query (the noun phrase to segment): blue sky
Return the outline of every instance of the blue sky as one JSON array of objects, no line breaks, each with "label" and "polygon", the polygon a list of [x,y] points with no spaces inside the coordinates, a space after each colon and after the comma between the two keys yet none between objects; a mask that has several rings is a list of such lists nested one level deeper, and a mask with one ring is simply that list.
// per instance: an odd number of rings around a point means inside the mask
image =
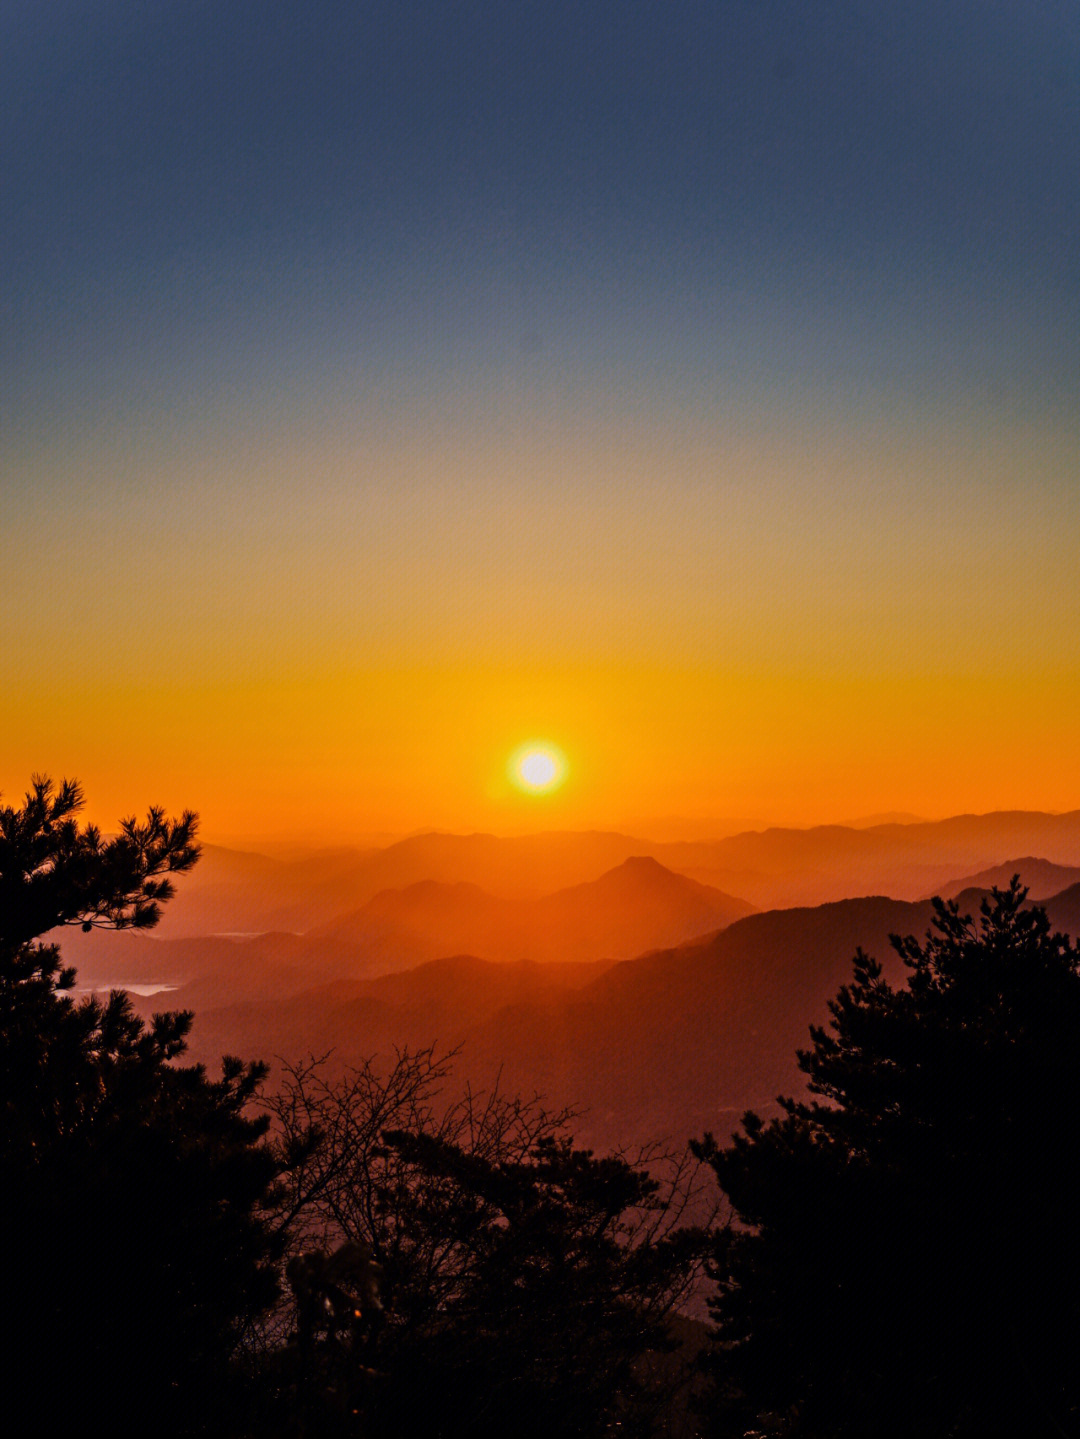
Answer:
[{"label": "blue sky", "polygon": [[883,5],[783,0],[598,4],[81,3],[7,7],[3,22],[3,376],[7,424],[63,418],[71,407],[197,402],[202,385],[259,390],[298,381],[440,384],[512,365],[525,385],[551,386],[551,367],[616,388],[640,375],[688,391],[722,373],[735,386],[820,384],[857,398],[874,381],[925,390],[986,386],[1005,403],[1071,404],[1076,371],[1080,14],[1073,4],[972,3]]}]

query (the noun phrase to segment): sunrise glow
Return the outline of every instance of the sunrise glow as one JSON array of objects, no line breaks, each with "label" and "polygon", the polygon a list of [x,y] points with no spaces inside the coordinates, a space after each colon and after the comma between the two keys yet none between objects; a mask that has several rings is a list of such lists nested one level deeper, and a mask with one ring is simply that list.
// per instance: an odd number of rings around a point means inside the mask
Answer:
[{"label": "sunrise glow", "polygon": [[528,793],[548,792],[556,788],[564,781],[566,767],[565,759],[554,746],[529,744],[516,751],[510,762],[510,775],[517,787]]}]

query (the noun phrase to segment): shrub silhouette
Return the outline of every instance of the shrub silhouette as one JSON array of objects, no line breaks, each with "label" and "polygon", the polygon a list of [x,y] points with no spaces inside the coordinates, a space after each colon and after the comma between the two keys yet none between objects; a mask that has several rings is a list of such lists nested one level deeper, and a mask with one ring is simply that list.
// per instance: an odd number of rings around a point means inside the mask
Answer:
[{"label": "shrub silhouette", "polygon": [[173,891],[170,876],[190,869],[199,855],[194,814],[173,821],[154,808],[143,825],[129,819],[109,842],[76,818],[83,801],[78,785],[36,777],[21,807],[0,808],[0,1143],[9,1226],[4,1265],[9,1324],[2,1352],[6,1400],[35,1433],[166,1433],[224,1422],[231,1361],[247,1324],[275,1295],[275,1243],[264,1217],[278,1166],[261,1139],[268,1120],[245,1115],[265,1070],[227,1057],[220,1080],[209,1080],[202,1068],[172,1063],[184,1052],[190,1013],[157,1014],[148,1027],[134,1015],[124,993],[73,1001],[74,970],[62,966],[59,945],[40,938],[61,925],[150,928]]},{"label": "shrub silhouette", "polygon": [[815,1099],[781,1101],[785,1113],[769,1123],[748,1112],[739,1135],[724,1148],[709,1135],[695,1149],[712,1164],[737,1218],[715,1241],[715,1412],[719,1425],[755,1423],[762,1432],[807,1435],[1077,1434],[1080,1393],[1080,1229],[1069,1166],[1080,1141],[1080,954],[1067,937],[1052,933],[1044,910],[1025,906],[1026,891],[1015,880],[983,902],[977,921],[938,899],[934,927],[924,940],[892,939],[910,971],[907,986],[892,988],[876,962],[859,951],[852,980],[830,1005],[831,1026],[811,1029],[812,1047],[798,1057]]},{"label": "shrub silhouette", "polygon": [[[276,1422],[295,1403],[302,1432],[375,1436],[529,1436],[673,1433],[664,1415],[683,1375],[671,1359],[670,1318],[701,1272],[706,1242],[703,1230],[684,1222],[702,1178],[688,1157],[666,1170],[658,1153],[598,1156],[571,1143],[571,1113],[493,1092],[443,1099],[452,1059],[429,1050],[401,1054],[382,1076],[371,1062],[334,1079],[320,1063],[293,1067],[271,1104],[286,1177],[286,1214],[301,1255],[288,1267],[297,1299],[292,1364],[277,1365]],[[307,1316],[309,1286],[323,1299],[323,1315]]]}]

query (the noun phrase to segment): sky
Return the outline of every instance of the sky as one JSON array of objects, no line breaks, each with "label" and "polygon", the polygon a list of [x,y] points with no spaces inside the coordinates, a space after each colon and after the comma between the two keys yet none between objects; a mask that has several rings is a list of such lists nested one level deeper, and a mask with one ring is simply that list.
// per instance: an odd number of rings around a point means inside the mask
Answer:
[{"label": "sky", "polygon": [[[1080,9],[1073,2],[766,0],[472,3],[41,0],[0,11],[0,645],[0,790],[12,801],[35,771],[79,777],[102,824],[154,803],[199,809],[208,838],[341,840],[386,832],[643,826],[653,817],[808,824],[876,813],[1080,807],[1080,627],[1076,623],[1080,249]],[[533,742],[557,746],[566,778],[550,792],[525,793],[508,780],[508,759]]]}]

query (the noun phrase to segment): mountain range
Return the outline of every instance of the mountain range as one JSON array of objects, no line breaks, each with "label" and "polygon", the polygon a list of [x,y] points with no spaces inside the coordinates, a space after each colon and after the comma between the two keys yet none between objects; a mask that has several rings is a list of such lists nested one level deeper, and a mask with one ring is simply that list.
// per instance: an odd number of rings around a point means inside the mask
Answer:
[{"label": "mountain range", "polygon": [[650,856],[635,856],[596,879],[535,899],[501,899],[467,882],[422,881],[402,889],[382,891],[357,910],[309,932],[309,937],[360,941],[375,930],[400,932],[403,945],[410,941],[440,953],[466,952],[494,959],[577,960],[630,957],[646,949],[669,945],[726,925],[754,911],[751,904],[669,870]]},{"label": "mountain range", "polygon": [[[707,1129],[730,1132],[747,1106],[769,1111],[778,1095],[802,1088],[795,1052],[807,1043],[809,1024],[827,1022],[827,1003],[850,977],[852,957],[859,946],[881,959],[888,977],[899,984],[906,972],[889,943],[890,934],[925,934],[933,915],[931,904],[872,897],[750,915],[709,936],[619,962],[583,964],[496,963],[465,955],[446,957],[402,972],[370,978],[338,978],[286,995],[241,1000],[197,1012],[192,1053],[210,1063],[225,1050],[254,1056],[326,1054],[338,1068],[372,1055],[390,1056],[401,1046],[461,1047],[456,1077],[484,1087],[499,1079],[509,1091],[542,1092],[552,1103],[585,1105],[578,1132],[587,1143],[604,1145],[669,1136],[676,1144]],[[1080,883],[1046,901],[1054,926],[1080,934]],[[963,911],[976,914],[985,890],[966,890],[959,896]],[[161,1003],[141,1000],[138,1005],[147,1014]],[[188,999],[183,989],[168,1001]]]},{"label": "mountain range", "polygon": [[533,900],[498,898],[469,883],[425,880],[401,889],[382,890],[358,909],[300,935],[285,931],[170,939],[122,933],[65,934],[63,942],[84,986],[169,984],[179,986],[178,997],[195,1009],[239,999],[272,998],[336,978],[357,979],[408,968],[445,956],[464,952],[490,960],[577,963],[623,959],[720,928],[752,911],[752,905],[668,870],[649,857],[631,857],[599,878]]},{"label": "mountain range", "polygon": [[988,890],[993,887],[1006,888],[1014,874],[1018,874],[1023,885],[1028,888],[1030,899],[1037,901],[1049,898],[1080,882],[1080,867],[1055,864],[1045,859],[1028,856],[1020,859],[1011,860],[957,880],[935,890],[942,898],[952,899],[967,890]]},{"label": "mountain range", "polygon": [[[209,847],[201,891],[181,881],[178,924],[153,934],[62,932],[66,960],[77,965],[82,987],[170,985],[169,991],[135,1001],[144,1014],[168,1006],[195,1010],[192,1054],[212,1064],[223,1051],[267,1058],[331,1052],[337,1067],[408,1045],[463,1046],[456,1066],[459,1079],[548,1095],[553,1103],[586,1105],[580,1133],[596,1145],[733,1127],[745,1106],[767,1107],[802,1084],[794,1054],[845,979],[858,945],[877,955],[896,981],[905,974],[888,943],[890,933],[924,933],[933,917],[928,893],[940,893],[975,915],[988,887],[1019,873],[1059,928],[1080,935],[1080,815],[1018,812],[929,822],[762,831],[710,842],[651,845],[614,833],[520,837],[421,835],[377,851],[341,850],[290,862]],[[292,920],[250,935],[269,916]],[[703,876],[739,878],[727,888],[705,882]],[[218,932],[184,933],[201,918]],[[879,894],[863,891],[884,876]],[[554,876],[571,882],[542,888]]]},{"label": "mountain range", "polygon": [[711,841],[662,842],[610,832],[559,832],[522,836],[420,834],[376,850],[335,849],[288,861],[206,845],[202,860],[166,911],[158,933],[163,937],[185,937],[224,932],[307,931],[353,914],[382,891],[428,882],[475,885],[495,899],[533,899],[594,880],[633,857],[651,857],[670,870],[762,909],[818,904],[869,893],[913,901],[1002,865],[1012,855],[1038,856],[1057,866],[1080,866],[1080,811],[1057,815],[1034,811],[1012,811],[925,821],[751,831]]}]

